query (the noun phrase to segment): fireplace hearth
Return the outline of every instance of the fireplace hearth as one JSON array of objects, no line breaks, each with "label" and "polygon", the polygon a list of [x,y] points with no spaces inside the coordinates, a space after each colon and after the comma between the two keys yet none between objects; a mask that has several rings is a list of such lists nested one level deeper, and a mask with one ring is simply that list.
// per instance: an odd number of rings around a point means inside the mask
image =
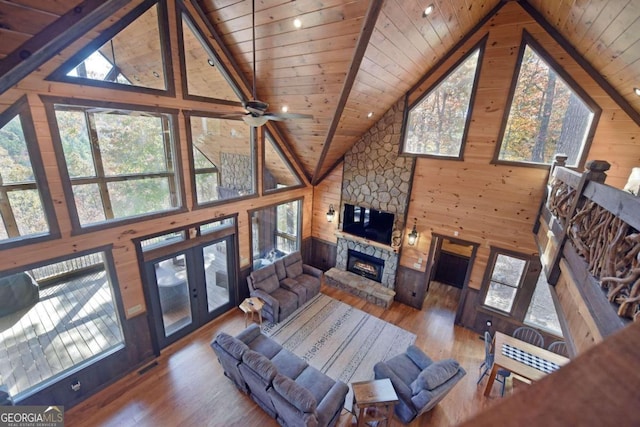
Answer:
[{"label": "fireplace hearth", "polygon": [[347,270],[348,271],[378,282],[382,282],[385,260],[349,249],[348,251]]}]

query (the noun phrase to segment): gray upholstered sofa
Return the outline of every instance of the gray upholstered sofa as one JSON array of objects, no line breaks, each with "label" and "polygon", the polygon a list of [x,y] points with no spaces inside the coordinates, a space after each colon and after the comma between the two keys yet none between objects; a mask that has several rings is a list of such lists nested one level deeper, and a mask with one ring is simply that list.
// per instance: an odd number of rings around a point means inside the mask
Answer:
[{"label": "gray upholstered sofa", "polygon": [[416,346],[410,345],[406,352],[383,362],[378,362],[374,367],[375,379],[390,378],[399,400],[395,407],[395,414],[405,423],[409,423],[418,416],[430,410],[443,399],[459,380],[466,375],[466,371],[454,359],[446,359],[434,362]]},{"label": "gray upholstered sofa", "polygon": [[217,335],[211,344],[224,370],[226,376],[231,379],[238,388],[249,395],[258,405],[283,426],[334,426],[339,418],[349,386],[340,381],[336,381],[307,364],[304,360],[290,352],[268,337],[262,334],[258,325],[253,324],[235,337],[222,332]]},{"label": "gray upholstered sofa", "polygon": [[321,285],[322,271],[309,265],[303,263],[299,252],[295,252],[277,260],[271,264],[258,270],[253,271],[247,278],[248,285],[251,296],[260,298],[265,304],[262,310],[263,317],[272,322],[279,322],[287,317],[303,304],[319,293]]}]

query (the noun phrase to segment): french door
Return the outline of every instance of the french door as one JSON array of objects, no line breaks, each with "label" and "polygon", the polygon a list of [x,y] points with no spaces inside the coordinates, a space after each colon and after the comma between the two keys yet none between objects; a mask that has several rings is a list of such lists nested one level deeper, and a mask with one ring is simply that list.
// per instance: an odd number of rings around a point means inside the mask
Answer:
[{"label": "french door", "polygon": [[150,315],[157,351],[163,348],[227,311],[236,304],[235,255],[234,237],[230,235],[190,247],[180,244],[163,248],[158,257],[153,257],[153,253],[145,254],[144,266],[146,282],[147,300],[150,306]]}]

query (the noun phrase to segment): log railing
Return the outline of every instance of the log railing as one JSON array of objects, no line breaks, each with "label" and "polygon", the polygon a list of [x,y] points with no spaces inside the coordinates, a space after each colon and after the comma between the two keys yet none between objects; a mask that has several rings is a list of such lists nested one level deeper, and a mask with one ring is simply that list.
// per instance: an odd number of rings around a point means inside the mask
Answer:
[{"label": "log railing", "polygon": [[[604,184],[610,164],[605,161],[591,161],[584,172],[580,174],[564,167],[564,159],[559,157],[552,168],[547,189],[547,199],[541,206],[534,230],[541,253],[545,253],[543,264],[549,283],[555,285],[560,275],[560,264],[563,259],[570,266],[573,276],[579,279],[582,294],[589,308],[601,322],[598,326],[603,337],[624,326],[629,319],[640,320],[640,197]],[[541,237],[539,231],[540,222],[548,226],[548,235]]]}]

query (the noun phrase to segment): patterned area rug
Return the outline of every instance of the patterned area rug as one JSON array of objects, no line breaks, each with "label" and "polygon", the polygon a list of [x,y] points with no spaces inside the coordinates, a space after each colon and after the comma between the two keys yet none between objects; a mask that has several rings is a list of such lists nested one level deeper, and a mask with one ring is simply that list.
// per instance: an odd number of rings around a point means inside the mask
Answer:
[{"label": "patterned area rug", "polygon": [[[369,380],[374,378],[373,366],[379,361],[384,361],[405,351],[407,347],[415,342],[416,335],[332,298],[320,293],[279,324],[267,323],[263,324],[263,332],[322,372],[333,378],[348,383]],[[351,410],[352,396],[350,391],[345,401],[345,409]]]}]

